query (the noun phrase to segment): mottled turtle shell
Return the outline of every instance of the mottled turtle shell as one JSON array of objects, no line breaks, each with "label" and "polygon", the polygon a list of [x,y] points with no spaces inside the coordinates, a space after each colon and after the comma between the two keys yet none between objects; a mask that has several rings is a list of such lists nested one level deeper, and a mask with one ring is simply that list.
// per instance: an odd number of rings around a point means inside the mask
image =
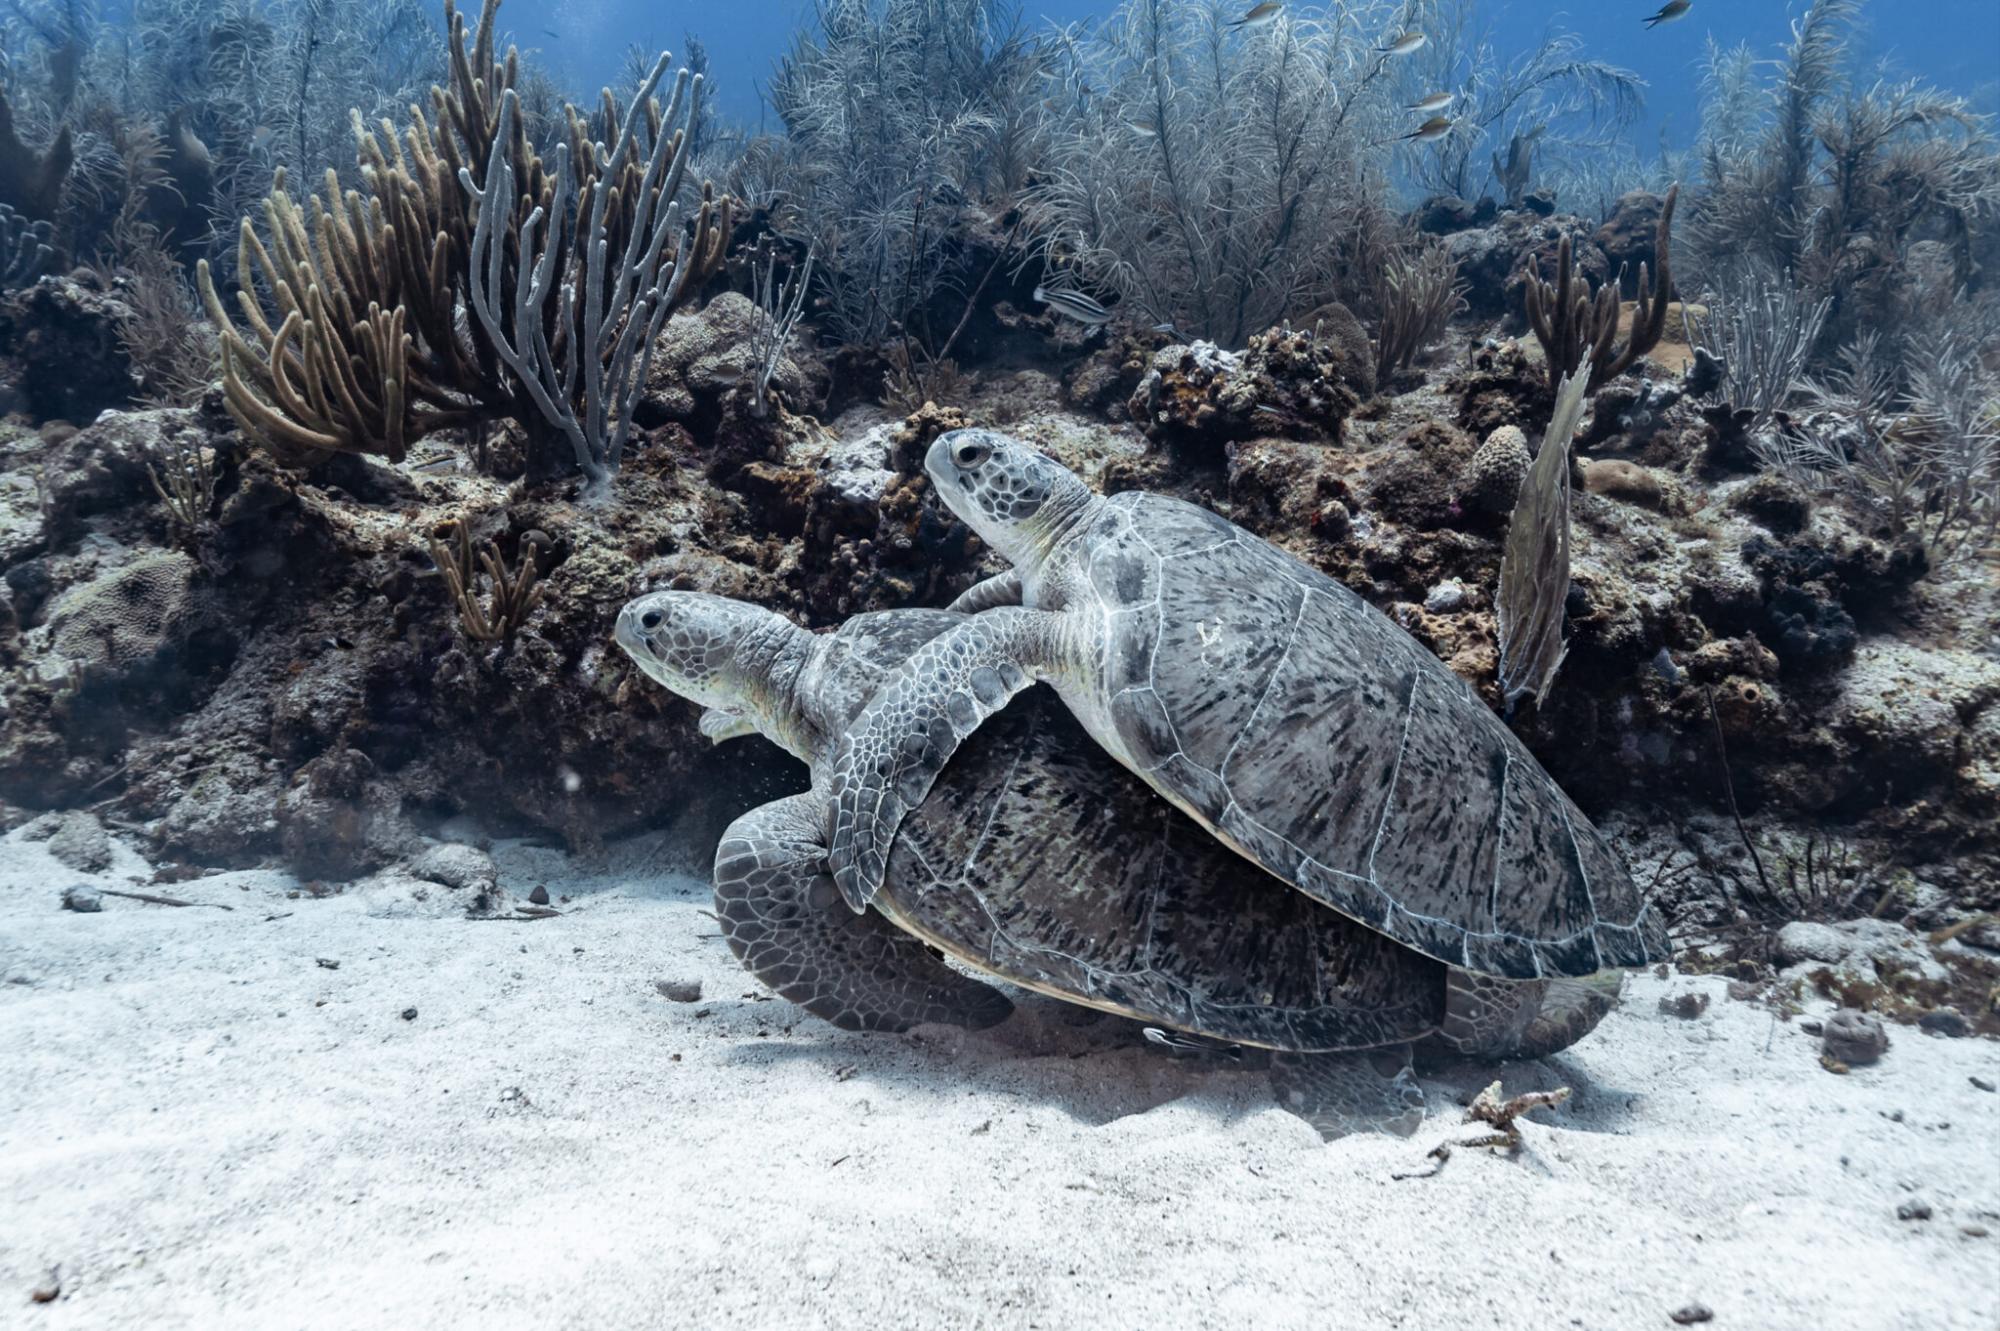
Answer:
[{"label": "mottled turtle shell", "polygon": [[[901,926],[972,967],[1057,997],[1221,1040],[1293,1051],[1359,1049],[1419,1038],[1440,1026],[1446,989],[1444,968],[1296,893],[1231,851],[1103,753],[1050,691],[1037,687],[1023,694],[959,748],[925,801],[900,825],[876,906]],[[964,619],[939,612],[899,611],[855,617],[839,630],[805,687],[834,707],[825,722],[838,725],[923,642]]]},{"label": "mottled turtle shell", "polygon": [[1330,578],[1207,510],[1163,496],[1133,492],[1109,498],[1074,543],[1076,575],[1056,582],[1075,617],[1105,623],[1098,708],[1081,710],[1100,740],[1231,846],[1314,899],[1430,957],[1480,973],[1516,978],[1587,974],[1605,967],[1641,965],[1667,955],[1666,921],[1642,896],[1610,846],[1503,722],[1451,670],[1380,612]]}]

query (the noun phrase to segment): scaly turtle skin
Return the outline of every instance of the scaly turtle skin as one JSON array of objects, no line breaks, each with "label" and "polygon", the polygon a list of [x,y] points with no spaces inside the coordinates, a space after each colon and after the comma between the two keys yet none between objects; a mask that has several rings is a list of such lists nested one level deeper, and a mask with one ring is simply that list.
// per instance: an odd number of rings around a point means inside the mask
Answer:
[{"label": "scaly turtle skin", "polygon": [[814,790],[755,809],[725,832],[715,859],[716,910],[731,949],[781,995],[846,1029],[902,1029],[926,1020],[988,1026],[1012,1008],[997,991],[938,962],[926,943],[974,969],[1053,996],[1219,1042],[1271,1049],[1279,1100],[1330,1135],[1364,1126],[1411,1131],[1421,1116],[1421,1093],[1406,1072],[1410,1041],[1428,1037],[1457,1051],[1532,1056],[1569,1043],[1595,1026],[1609,1002],[1585,986],[1493,983],[1478,993],[1442,967],[1272,882],[1108,760],[1055,699],[1041,690],[1023,699],[956,752],[946,776],[900,826],[876,910],[856,915],[842,905],[825,868],[825,755],[874,691],[926,643],[966,622],[966,615],[919,609],[858,616],[832,634],[813,636],[768,611],[699,592],[665,592],[635,600],[620,617],[616,639],[651,678],[708,707],[702,729],[717,739],[759,731],[814,768]]},{"label": "scaly turtle skin", "polygon": [[873,900],[899,820],[923,799],[955,748],[1033,679],[1046,679],[1105,751],[1237,851],[1315,899],[1425,955],[1475,973],[1514,978],[1577,976],[1666,956],[1666,921],[1644,901],[1616,854],[1507,727],[1437,658],[1345,587],[1213,512],[1143,491],[1100,498],[1060,465],[1000,433],[960,429],[934,441],[925,464],[940,498],[1016,567],[961,598],[981,613],[925,643],[843,734],[828,764],[835,811],[827,833],[836,886],[855,910]]}]

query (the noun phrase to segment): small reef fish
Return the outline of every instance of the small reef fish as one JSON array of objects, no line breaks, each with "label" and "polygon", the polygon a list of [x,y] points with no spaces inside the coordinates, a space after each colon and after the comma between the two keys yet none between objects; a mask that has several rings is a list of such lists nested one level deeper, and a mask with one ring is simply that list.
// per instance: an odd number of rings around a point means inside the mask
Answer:
[{"label": "small reef fish", "polygon": [[1156,125],[1149,121],[1128,121],[1124,122],[1127,129],[1136,137],[1143,139],[1152,139],[1158,137],[1158,130]]},{"label": "small reef fish", "polygon": [[1430,142],[1443,137],[1450,132],[1455,123],[1451,118],[1443,116],[1435,116],[1411,133],[1400,137],[1405,140],[1412,140],[1418,142]]},{"label": "small reef fish", "polygon": [[432,474],[455,470],[459,460],[457,454],[447,453],[408,464],[408,470],[425,474]]},{"label": "small reef fish", "polygon": [[1072,289],[1049,289],[1038,286],[1033,293],[1033,298],[1071,320],[1090,326],[1098,326],[1109,322],[1113,317],[1112,312],[1090,297]]},{"label": "small reef fish", "polygon": [[1401,35],[1388,45],[1377,49],[1386,56],[1397,57],[1410,55],[1425,45],[1428,37],[1422,32],[1408,32]]},{"label": "small reef fish", "polygon": [[1237,1062],[1242,1056],[1241,1046],[1228,1042],[1178,1031],[1170,1031],[1155,1027],[1143,1027],[1143,1034],[1148,1041],[1176,1053],[1206,1055]]},{"label": "small reef fish", "polygon": [[1250,9],[1240,18],[1229,25],[1233,28],[1242,29],[1262,27],[1274,21],[1282,10],[1283,4],[1278,0],[1265,0]]},{"label": "small reef fish", "polygon": [[1643,21],[1648,29],[1685,17],[1691,8],[1692,0],[1670,0],[1655,14]]},{"label": "small reef fish", "polygon": [[1427,96],[1405,108],[1411,112],[1426,113],[1441,111],[1454,100],[1455,94],[1451,92],[1437,92]]}]

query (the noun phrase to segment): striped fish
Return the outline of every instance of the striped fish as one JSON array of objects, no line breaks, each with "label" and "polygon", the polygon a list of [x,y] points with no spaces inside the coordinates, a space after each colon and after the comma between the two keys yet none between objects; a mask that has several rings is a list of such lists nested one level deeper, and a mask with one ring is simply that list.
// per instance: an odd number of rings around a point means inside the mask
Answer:
[{"label": "striped fish", "polygon": [[1033,291],[1033,298],[1073,321],[1092,326],[1108,323],[1113,317],[1112,312],[1090,297],[1071,288],[1050,289],[1039,286]]}]

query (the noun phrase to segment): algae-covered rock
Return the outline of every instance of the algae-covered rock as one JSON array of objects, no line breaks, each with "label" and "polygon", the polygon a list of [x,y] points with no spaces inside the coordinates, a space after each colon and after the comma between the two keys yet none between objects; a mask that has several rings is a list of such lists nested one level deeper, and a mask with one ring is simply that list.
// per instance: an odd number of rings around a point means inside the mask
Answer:
[{"label": "algae-covered rock", "polygon": [[1364,342],[1358,347],[1337,332],[1319,337],[1310,330],[1275,329],[1252,337],[1244,352],[1232,352],[1206,342],[1171,346],[1154,354],[1149,370],[1127,404],[1132,419],[1152,438],[1184,452],[1219,455],[1224,444],[1261,435],[1338,441],[1342,424],[1362,399],[1359,384],[1372,384],[1374,370]]},{"label": "algae-covered rock", "polygon": [[[656,344],[639,417],[643,424],[656,424],[663,420],[693,421],[716,411],[720,398],[739,390],[746,396],[759,369],[751,337],[767,318],[755,303],[740,293],[724,292],[697,313],[681,313],[670,319]],[[770,384],[773,394],[795,413],[813,413],[823,404],[829,383],[826,372],[816,359],[798,352],[796,342],[779,359]]]},{"label": "algae-covered rock", "polygon": [[103,410],[125,406],[134,401],[142,385],[119,334],[134,314],[124,299],[71,276],[47,276],[0,303],[0,346],[8,349],[19,368],[16,383],[36,419],[59,419],[86,425]]},{"label": "algae-covered rock", "polygon": [[1658,269],[1656,246],[1658,226],[1665,201],[1662,195],[1640,190],[1621,195],[1605,222],[1592,234],[1592,242],[1604,255],[1612,271],[1624,270],[1628,295],[1635,291],[1639,265],[1646,264],[1650,272]]},{"label": "algae-covered rock", "polygon": [[1584,472],[1584,487],[1588,492],[1657,511],[1666,507],[1666,490],[1659,476],[1649,468],[1623,459],[1596,459],[1588,462]]}]

